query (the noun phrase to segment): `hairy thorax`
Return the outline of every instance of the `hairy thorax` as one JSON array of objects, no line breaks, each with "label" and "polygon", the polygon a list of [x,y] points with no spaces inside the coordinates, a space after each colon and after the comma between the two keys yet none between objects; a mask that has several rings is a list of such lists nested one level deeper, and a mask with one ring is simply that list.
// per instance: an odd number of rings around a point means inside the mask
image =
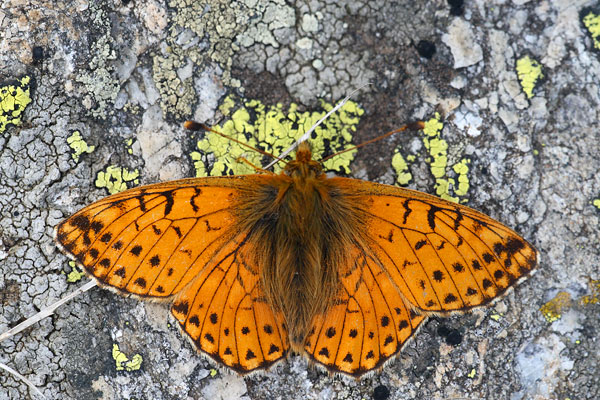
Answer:
[{"label": "hairy thorax", "polygon": [[[260,272],[260,280],[268,303],[273,305],[275,312],[282,314],[288,329],[293,350],[301,350],[315,316],[324,314],[338,295],[340,275],[344,273],[344,266],[349,265],[345,250],[363,238],[360,220],[365,206],[353,200],[352,192],[336,178],[327,178],[318,163],[311,159],[308,147],[300,146],[296,160],[288,164],[284,173],[270,176],[254,193],[248,193],[252,200],[246,203],[239,216],[244,225],[243,229],[248,232],[247,240],[251,241],[256,251],[254,262]],[[348,232],[355,232],[353,237],[348,236]]]}]

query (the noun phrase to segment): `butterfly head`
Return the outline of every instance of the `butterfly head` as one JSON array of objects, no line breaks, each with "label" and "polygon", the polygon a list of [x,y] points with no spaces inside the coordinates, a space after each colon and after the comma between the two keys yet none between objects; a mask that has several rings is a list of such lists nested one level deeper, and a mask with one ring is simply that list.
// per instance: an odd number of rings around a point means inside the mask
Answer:
[{"label": "butterfly head", "polygon": [[296,154],[296,159],[288,163],[285,168],[285,173],[292,177],[307,178],[311,177],[312,178],[317,177],[323,174],[322,165],[313,159],[311,150],[308,142],[304,141],[299,144]]}]

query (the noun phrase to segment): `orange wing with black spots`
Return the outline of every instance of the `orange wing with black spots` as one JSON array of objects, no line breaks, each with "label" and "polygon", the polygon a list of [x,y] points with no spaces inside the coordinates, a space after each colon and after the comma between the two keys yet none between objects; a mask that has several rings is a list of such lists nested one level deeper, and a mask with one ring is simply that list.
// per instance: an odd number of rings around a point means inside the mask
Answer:
[{"label": "orange wing with black spots", "polygon": [[266,302],[260,283],[260,275],[257,266],[252,263],[252,246],[245,242],[246,236],[240,235],[221,248],[215,258],[218,262],[212,268],[208,268],[184,290],[177,295],[172,306],[172,312],[182,328],[197,347],[214,359],[242,374],[258,369],[264,369],[286,356],[289,348],[287,333],[281,313],[274,313],[271,305]]},{"label": "orange wing with black spots", "polygon": [[356,190],[368,206],[367,234],[371,242],[370,250],[381,262],[388,277],[412,306],[426,312],[442,313],[466,310],[489,303],[531,273],[537,265],[538,252],[531,245],[511,229],[489,217],[466,206],[457,204],[420,192],[367,182],[352,182],[361,188]]},{"label": "orange wing with black spots", "polygon": [[533,271],[537,264],[537,251],[514,231],[476,210],[415,191],[352,179],[326,177],[305,143],[300,144],[295,161],[288,162],[284,173],[182,180],[141,187],[108,197],[86,207],[58,225],[55,235],[59,245],[101,284],[125,295],[172,301],[172,313],[197,348],[219,362],[243,374],[268,367],[289,355],[290,347],[330,370],[358,377],[381,366],[403,347],[429,315],[468,311],[496,299]]},{"label": "orange wing with black spots", "polygon": [[239,192],[232,183],[235,178],[207,178],[203,179],[177,181],[136,188],[107,197],[81,210],[58,225],[55,231],[55,237],[61,248],[77,262],[103,286],[108,286],[123,294],[132,294],[145,297],[166,298],[180,292],[208,264],[220,247],[227,241],[233,218],[231,207]]},{"label": "orange wing with black spots", "polygon": [[305,350],[311,359],[333,372],[338,372],[358,377],[379,367],[398,353],[426,319],[426,315],[417,314],[404,299],[400,291],[389,278],[379,261],[358,245],[350,250],[352,265],[340,267],[342,288],[339,295],[327,313],[316,317],[305,344]]},{"label": "orange wing with black spots", "polygon": [[235,177],[182,180],[135,188],[103,199],[81,210],[57,226],[55,236],[62,249],[102,286],[107,286],[122,294],[173,301],[172,312],[198,349],[225,365],[243,373],[267,367],[286,356],[289,347],[288,336],[280,315],[276,315],[270,305],[266,303],[259,281],[259,268],[251,263],[251,251],[237,225],[239,221],[234,209],[244,195],[240,188],[247,190],[248,181]]}]

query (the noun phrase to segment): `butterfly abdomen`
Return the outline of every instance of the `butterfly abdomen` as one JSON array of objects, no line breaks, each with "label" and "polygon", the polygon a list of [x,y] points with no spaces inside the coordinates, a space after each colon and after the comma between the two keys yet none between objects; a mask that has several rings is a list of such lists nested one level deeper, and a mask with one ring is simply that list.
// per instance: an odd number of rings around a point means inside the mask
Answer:
[{"label": "butterfly abdomen", "polygon": [[360,232],[360,208],[358,204],[350,204],[348,197],[336,183],[336,179],[328,179],[322,173],[312,177],[284,175],[262,176],[263,182],[259,189],[248,194],[252,201],[245,200],[245,204],[252,205],[243,211],[240,220],[248,224],[249,238],[256,252],[254,261],[258,267],[267,302],[273,305],[274,311],[282,313],[289,331],[290,342],[295,350],[301,349],[316,315],[323,314],[339,296],[340,284],[340,266],[347,265],[347,250],[356,238],[348,236],[347,232]]}]

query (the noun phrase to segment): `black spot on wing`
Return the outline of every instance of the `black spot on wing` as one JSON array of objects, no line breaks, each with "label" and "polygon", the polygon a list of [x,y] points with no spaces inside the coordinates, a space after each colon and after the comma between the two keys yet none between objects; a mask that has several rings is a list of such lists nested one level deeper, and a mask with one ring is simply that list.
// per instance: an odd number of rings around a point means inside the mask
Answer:
[{"label": "black spot on wing", "polygon": [[134,284],[142,288],[145,288],[147,284],[146,280],[144,278],[140,277],[134,281]]},{"label": "black spot on wing", "polygon": [[454,230],[457,231],[458,231],[459,228],[462,220],[463,220],[463,216],[459,209],[455,209],[456,217],[454,221]]},{"label": "black spot on wing", "polygon": [[167,191],[162,193],[166,200],[164,215],[166,218],[171,212],[174,204],[173,193],[172,191]]},{"label": "black spot on wing", "polygon": [[180,301],[182,302],[178,302],[174,303],[172,307],[175,312],[182,314],[188,314],[189,304],[187,301]]},{"label": "black spot on wing", "polygon": [[196,197],[198,197],[202,192],[203,191],[199,188],[195,187],[194,190],[195,193],[194,194],[191,198],[190,200],[190,204],[192,208],[192,209],[196,214],[198,211],[198,207],[196,203],[195,204]]},{"label": "black spot on wing", "polygon": [[403,215],[403,225],[406,225],[408,217],[412,211],[410,208],[409,204],[410,200],[408,200],[408,199],[404,201],[403,204],[405,211]]},{"label": "black spot on wing", "polygon": [[90,226],[90,228],[95,232],[93,233],[97,234],[101,231],[104,226],[100,221],[93,221]]},{"label": "black spot on wing", "polygon": [[139,203],[139,207],[142,212],[146,212],[147,210],[144,197],[144,192],[142,189],[141,192],[142,194],[138,196],[137,197]]},{"label": "black spot on wing", "polygon": [[70,221],[70,224],[81,230],[85,231],[89,230],[90,224],[89,218],[87,216],[83,215],[79,215],[75,217]]},{"label": "black spot on wing", "polygon": [[135,245],[130,251],[130,253],[136,256],[139,256],[142,250],[143,250],[142,246],[138,245]]},{"label": "black spot on wing", "polygon": [[435,206],[430,206],[430,208],[427,215],[427,218],[430,229],[433,231],[435,230],[435,213],[439,211],[441,211],[441,209]]},{"label": "black spot on wing", "polygon": [[278,353],[280,350],[280,348],[274,344],[271,344],[268,353],[268,355],[270,355],[274,353]]}]

